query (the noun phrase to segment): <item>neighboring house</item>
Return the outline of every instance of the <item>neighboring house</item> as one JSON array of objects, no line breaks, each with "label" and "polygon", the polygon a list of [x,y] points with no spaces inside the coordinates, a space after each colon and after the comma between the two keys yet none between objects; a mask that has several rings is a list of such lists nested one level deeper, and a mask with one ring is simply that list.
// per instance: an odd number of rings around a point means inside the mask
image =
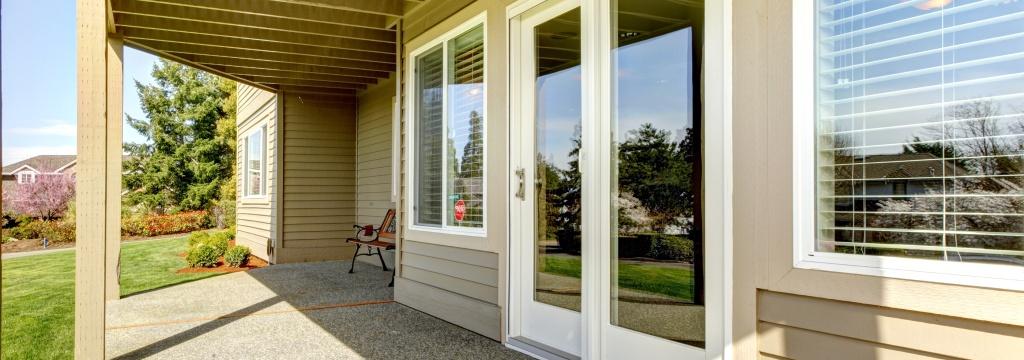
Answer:
[{"label": "neighboring house", "polygon": [[5,191],[12,191],[22,184],[34,183],[40,178],[46,176],[75,176],[76,155],[39,155],[28,159],[4,166],[2,174],[3,178],[2,186]]},{"label": "neighboring house", "polygon": [[[238,81],[238,239],[273,264],[350,259],[355,248],[344,242],[353,224],[376,224],[388,208],[398,209],[394,300],[541,358],[648,359],[719,359],[1010,358],[1024,350],[1024,267],[971,260],[977,255],[1024,258],[1021,155],[1015,141],[1024,138],[1022,60],[1024,1],[732,0],[474,0],[132,1],[78,0],[78,116],[80,156],[90,169],[79,168],[78,232],[76,307],[76,355],[84,359],[103,358],[105,301],[116,298],[117,241],[111,239],[118,210],[108,193],[119,186],[119,157],[106,150],[120,146],[121,50],[128,45]],[[631,234],[614,195],[626,191],[649,211],[684,206],[688,240],[674,234]],[[618,159],[645,121],[670,134],[694,134],[673,145],[685,162],[641,157],[624,164]],[[987,163],[988,168],[921,165],[936,159],[901,155],[907,139],[933,134],[919,145],[953,149],[963,163]],[[640,235],[660,251],[686,254],[692,261],[659,263],[643,256],[622,258],[618,241]],[[548,213],[566,215],[556,220],[576,225],[579,254],[561,251],[544,224],[554,224]],[[575,177],[575,191],[547,194],[560,179],[537,176],[539,158]],[[870,204],[881,198],[912,198],[925,204],[887,213]],[[891,157],[873,165],[849,162],[865,153]],[[629,146],[652,154],[665,144],[647,142]],[[634,189],[640,186],[671,191],[652,197]],[[898,256],[873,254],[863,249],[896,250]],[[961,187],[967,181],[998,192]],[[910,220],[875,222],[890,215]],[[668,269],[679,276],[647,275]],[[874,223],[910,224],[906,226],[872,227]]]}]

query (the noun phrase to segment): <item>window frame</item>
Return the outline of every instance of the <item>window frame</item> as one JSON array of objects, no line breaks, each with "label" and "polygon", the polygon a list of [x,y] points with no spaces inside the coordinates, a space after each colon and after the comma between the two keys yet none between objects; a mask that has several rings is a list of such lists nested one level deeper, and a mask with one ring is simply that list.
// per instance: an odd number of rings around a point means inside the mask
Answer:
[{"label": "window frame", "polygon": [[[409,216],[407,225],[410,230],[434,233],[484,238],[487,234],[487,220],[488,179],[487,173],[489,148],[488,143],[488,86],[489,82],[488,71],[488,25],[486,19],[486,11],[477,15],[410,51],[406,59],[406,96],[405,129],[407,136],[406,161],[406,173],[410,175],[405,198],[405,206]],[[484,119],[482,124],[483,152],[483,184],[481,208],[485,209],[481,227],[477,228],[462,227],[445,224],[447,217],[448,201],[444,198],[441,209],[442,219],[440,226],[421,225],[416,223],[416,192],[418,181],[416,174],[416,158],[412,152],[416,145],[416,127],[414,123],[418,118],[418,99],[416,95],[417,81],[416,57],[434,50],[439,44],[442,48],[443,65],[442,78],[442,126],[444,139],[448,137],[448,111],[449,105],[448,88],[449,84],[448,51],[448,42],[478,26],[481,27],[484,52],[483,74],[482,110]],[[449,181],[447,156],[442,156],[442,197],[447,199]]]},{"label": "window frame", "polygon": [[[17,184],[31,184],[36,182],[38,173],[30,170],[28,171],[21,171],[16,174],[17,178]],[[28,179],[27,181],[22,180],[22,176],[24,176],[27,175]]]},{"label": "window frame", "polygon": [[793,2],[792,38],[793,144],[793,261],[793,267],[800,269],[817,270],[889,278],[1020,291],[1024,289],[1024,266],[1017,268],[1006,265],[956,262],[936,260],[875,255],[859,255],[816,251],[818,210],[815,205],[817,197],[817,166],[815,156],[817,152],[816,140],[818,135],[817,108],[817,56],[816,51],[817,23],[816,0]]},{"label": "window frame", "polygon": [[[268,138],[267,134],[268,126],[265,124],[261,124],[246,132],[242,138],[244,139],[242,173],[243,179],[242,183],[243,189],[242,188],[243,199],[265,199],[268,197],[267,170],[267,162],[268,158],[267,153]],[[251,194],[249,184],[250,180],[249,175],[250,171],[249,166],[250,154],[249,150],[250,138],[257,133],[261,133],[262,141],[260,151],[260,175],[261,185],[259,194]]]}]

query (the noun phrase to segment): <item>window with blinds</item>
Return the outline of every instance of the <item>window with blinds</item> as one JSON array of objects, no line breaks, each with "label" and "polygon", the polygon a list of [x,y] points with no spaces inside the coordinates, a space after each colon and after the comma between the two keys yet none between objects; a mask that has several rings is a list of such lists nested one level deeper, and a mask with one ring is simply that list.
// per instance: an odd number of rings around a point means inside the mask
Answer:
[{"label": "window with blinds", "polygon": [[1024,1],[980,0],[816,0],[816,85],[817,251],[1015,265],[1024,265]]},{"label": "window with blinds", "polygon": [[264,182],[265,176],[265,139],[266,125],[254,131],[246,137],[245,144],[245,196],[261,196],[265,195],[265,186]]},{"label": "window with blinds", "polygon": [[482,24],[446,39],[414,57],[415,95],[415,142],[415,204],[414,211],[415,225],[443,228],[460,228],[479,229],[484,227],[484,122],[484,33]]}]

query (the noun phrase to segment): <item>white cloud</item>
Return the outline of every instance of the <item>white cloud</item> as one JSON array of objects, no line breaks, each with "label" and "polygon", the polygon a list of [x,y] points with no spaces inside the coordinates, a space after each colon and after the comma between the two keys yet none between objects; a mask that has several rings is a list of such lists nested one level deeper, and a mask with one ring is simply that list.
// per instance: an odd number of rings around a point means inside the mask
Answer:
[{"label": "white cloud", "polygon": [[7,130],[10,134],[25,135],[44,135],[68,137],[75,137],[77,130],[76,124],[68,122],[48,122],[48,124],[32,127],[18,127]]},{"label": "white cloud", "polygon": [[5,166],[15,162],[39,155],[67,155],[76,154],[77,150],[75,145],[42,146],[6,146],[3,148],[2,161]]}]

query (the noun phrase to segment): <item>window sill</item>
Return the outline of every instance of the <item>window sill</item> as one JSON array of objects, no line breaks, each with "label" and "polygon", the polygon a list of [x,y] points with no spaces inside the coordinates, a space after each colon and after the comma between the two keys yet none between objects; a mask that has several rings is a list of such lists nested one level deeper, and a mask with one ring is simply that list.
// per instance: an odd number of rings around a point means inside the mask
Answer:
[{"label": "window sill", "polygon": [[489,252],[498,252],[496,242],[489,238],[485,232],[475,232],[470,233],[460,232],[454,232],[449,229],[432,229],[428,227],[416,226],[409,225],[401,235],[402,241],[406,240],[437,245]]},{"label": "window sill", "polygon": [[883,256],[845,254],[822,252],[813,252],[802,256],[795,262],[794,267],[800,269],[835,272],[886,278],[928,282],[941,284],[958,285],[1014,291],[1024,291],[1024,268],[1008,265],[969,263]]}]

